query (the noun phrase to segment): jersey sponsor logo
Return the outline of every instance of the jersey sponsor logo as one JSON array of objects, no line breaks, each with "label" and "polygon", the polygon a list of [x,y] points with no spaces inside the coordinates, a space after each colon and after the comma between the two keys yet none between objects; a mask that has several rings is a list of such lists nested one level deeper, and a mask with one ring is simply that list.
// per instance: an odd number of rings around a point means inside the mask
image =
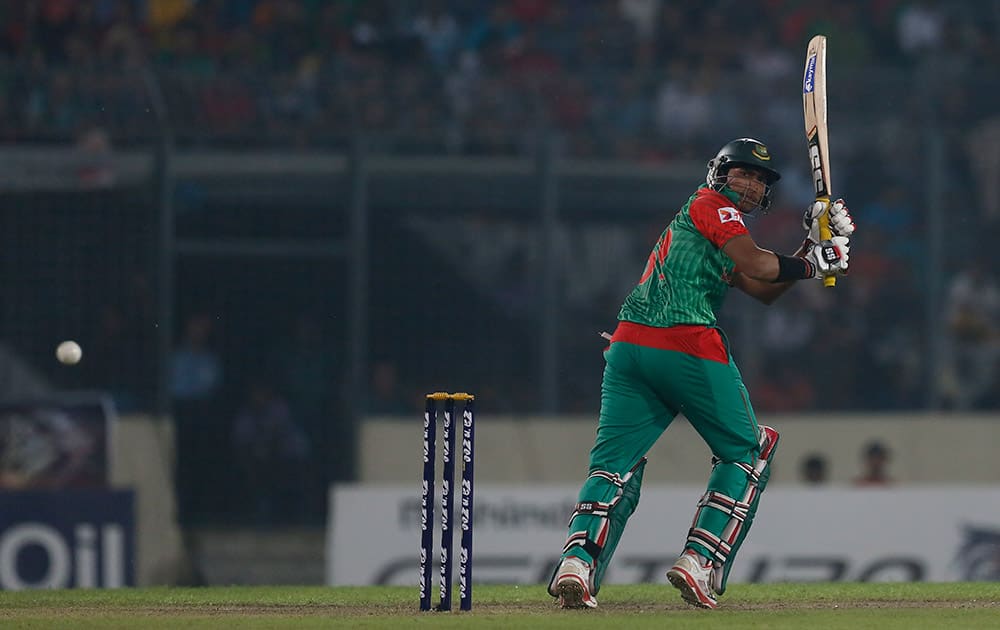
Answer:
[{"label": "jersey sponsor logo", "polygon": [[735,207],[723,207],[718,209],[718,211],[721,223],[733,222],[734,221],[744,225],[741,213]]}]

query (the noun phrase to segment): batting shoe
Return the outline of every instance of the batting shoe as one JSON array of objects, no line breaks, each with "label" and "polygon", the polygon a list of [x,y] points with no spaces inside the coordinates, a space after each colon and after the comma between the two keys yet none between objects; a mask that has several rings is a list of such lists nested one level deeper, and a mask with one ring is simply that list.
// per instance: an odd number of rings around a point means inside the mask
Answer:
[{"label": "batting shoe", "polygon": [[697,607],[713,609],[717,608],[718,604],[713,585],[713,563],[696,552],[690,549],[686,549],[666,574],[667,578],[672,585],[679,590],[682,598],[689,604]]},{"label": "batting shoe", "polygon": [[596,598],[590,594],[590,584],[591,566],[580,558],[572,557],[566,557],[561,562],[549,591],[554,596],[559,597],[560,608],[596,608],[598,604]]}]

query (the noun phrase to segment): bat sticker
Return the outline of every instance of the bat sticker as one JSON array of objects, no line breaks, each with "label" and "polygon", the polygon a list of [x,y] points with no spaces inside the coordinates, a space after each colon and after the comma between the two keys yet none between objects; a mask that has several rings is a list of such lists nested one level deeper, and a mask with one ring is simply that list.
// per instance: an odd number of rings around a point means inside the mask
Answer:
[{"label": "bat sticker", "polygon": [[815,85],[814,80],[817,56],[814,54],[808,60],[804,76],[803,91],[804,94],[813,92]]}]

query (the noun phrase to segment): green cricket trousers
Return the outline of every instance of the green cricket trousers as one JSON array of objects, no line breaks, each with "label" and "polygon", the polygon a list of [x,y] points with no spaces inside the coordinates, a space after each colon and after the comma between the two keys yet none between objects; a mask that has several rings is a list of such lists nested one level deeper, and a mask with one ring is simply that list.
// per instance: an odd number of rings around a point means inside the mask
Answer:
[{"label": "green cricket trousers", "polygon": [[769,446],[765,458],[761,459],[761,432],[740,373],[729,353],[725,363],[680,352],[615,341],[605,352],[606,366],[603,377],[600,417],[596,439],[590,454],[589,475],[580,492],[563,555],[575,555],[596,564],[597,588],[628,518],[637,506],[645,455],[680,412],[709,446],[714,458],[706,494],[698,504],[696,516],[685,546],[723,565],[734,556],[752,521],[759,496],[769,476],[767,463],[774,449]]}]

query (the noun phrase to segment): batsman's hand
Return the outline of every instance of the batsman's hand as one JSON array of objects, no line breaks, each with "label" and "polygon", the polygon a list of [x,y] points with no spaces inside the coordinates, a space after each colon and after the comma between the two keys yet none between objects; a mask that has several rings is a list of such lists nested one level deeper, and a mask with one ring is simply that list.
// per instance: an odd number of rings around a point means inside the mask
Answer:
[{"label": "batsman's hand", "polygon": [[850,249],[848,236],[836,236],[831,239],[810,246],[804,257],[815,268],[814,278],[821,279],[831,276],[845,275],[848,269],[849,253]]},{"label": "batsman's hand", "polygon": [[855,225],[844,200],[839,198],[831,205],[822,201],[816,201],[806,208],[803,217],[803,226],[807,233],[807,240],[813,244],[820,243],[821,239],[819,232],[819,218],[829,206],[829,226],[833,236],[851,237],[855,230]]}]

